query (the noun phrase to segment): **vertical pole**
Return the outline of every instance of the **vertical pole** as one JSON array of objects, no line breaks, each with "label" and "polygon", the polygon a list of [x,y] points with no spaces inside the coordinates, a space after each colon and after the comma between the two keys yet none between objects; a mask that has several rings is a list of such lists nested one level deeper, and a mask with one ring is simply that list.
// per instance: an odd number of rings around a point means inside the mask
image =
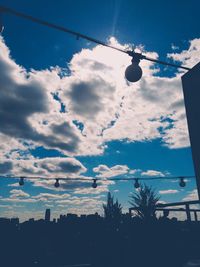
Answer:
[{"label": "vertical pole", "polygon": [[187,221],[190,222],[191,222],[191,217],[189,204],[186,204],[185,207],[186,207],[186,211]]},{"label": "vertical pole", "polygon": [[198,220],[197,211],[194,211],[194,214],[195,222],[199,221]]},{"label": "vertical pole", "polygon": [[129,213],[130,219],[132,216],[131,207],[130,209],[129,207]]}]

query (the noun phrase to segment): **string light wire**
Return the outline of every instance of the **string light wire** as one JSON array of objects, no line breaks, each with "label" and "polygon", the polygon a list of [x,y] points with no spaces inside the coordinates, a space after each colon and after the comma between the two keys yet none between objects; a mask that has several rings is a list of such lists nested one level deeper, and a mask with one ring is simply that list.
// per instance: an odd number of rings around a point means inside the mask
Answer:
[{"label": "string light wire", "polygon": [[153,58],[150,58],[140,53],[137,53],[133,51],[127,51],[116,47],[111,45],[109,45],[104,42],[94,38],[78,32],[72,30],[65,27],[61,26],[55,24],[38,18],[22,13],[10,8],[4,6],[0,6],[0,12],[2,13],[6,13],[29,20],[35,23],[52,28],[63,32],[68,33],[77,37],[77,39],[81,38],[101,45],[118,51],[127,54],[133,58],[136,57],[140,60],[142,59],[146,60],[160,64],[172,67],[179,68],[186,70],[190,70],[190,68],[183,66],[158,60]]},{"label": "string light wire", "polygon": [[63,177],[51,177],[33,176],[7,176],[9,175],[2,176],[1,174],[0,178],[10,179],[37,180],[41,179],[48,180],[56,180],[75,181],[117,181],[137,181],[156,180],[166,180],[185,179],[193,179],[197,177],[195,176],[164,176],[150,177],[152,176],[144,177],[135,177],[111,178],[97,178],[99,177],[93,178],[87,178],[79,177],[75,178]]}]

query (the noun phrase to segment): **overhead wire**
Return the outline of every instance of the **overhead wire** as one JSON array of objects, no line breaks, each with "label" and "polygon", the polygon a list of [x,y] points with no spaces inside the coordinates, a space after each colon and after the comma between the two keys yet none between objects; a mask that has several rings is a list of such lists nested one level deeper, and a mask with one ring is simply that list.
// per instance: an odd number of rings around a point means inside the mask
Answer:
[{"label": "overhead wire", "polygon": [[111,178],[101,178],[97,177],[93,178],[81,177],[74,178],[64,177],[46,177],[26,176],[10,176],[6,175],[8,176],[0,176],[0,180],[1,178],[14,179],[19,179],[19,186],[23,186],[25,183],[25,179],[30,180],[53,180],[55,181],[54,185],[56,188],[60,187],[60,180],[76,182],[80,181],[84,182],[89,181],[93,183],[91,185],[94,190],[98,187],[98,181],[113,181],[117,182],[122,181],[134,181],[134,186],[135,190],[140,188],[142,184],[141,185],[140,181],[149,180],[156,180],[160,179],[171,180],[179,180],[179,186],[183,188],[184,187],[186,186],[186,178],[188,179],[195,178],[195,176],[170,176],[150,177],[129,177],[119,178],[121,177],[115,178],[117,177]]},{"label": "overhead wire", "polygon": [[76,181],[90,181],[94,180],[99,181],[133,181],[138,180],[142,181],[149,180],[165,180],[184,179],[193,179],[196,177],[192,175],[188,176],[187,175],[183,176],[160,176],[154,177],[150,176],[144,177],[131,177],[107,178],[101,177],[103,178],[98,177],[92,178],[94,177],[89,178],[79,177],[75,178],[65,177],[55,177],[29,176],[12,176],[6,175],[4,176],[0,175],[0,178],[15,179],[22,179],[32,180],[36,179],[53,180],[57,180]]},{"label": "overhead wire", "polygon": [[49,27],[57,30],[71,34],[79,38],[83,38],[84,39],[109,48],[116,50],[120,52],[125,53],[132,57],[132,58],[136,56],[140,59],[142,59],[146,60],[160,64],[177,68],[180,68],[186,70],[190,70],[190,68],[185,66],[178,65],[176,64],[163,61],[148,57],[140,53],[137,53],[133,51],[127,51],[105,43],[105,42],[81,33],[56,24],[34,17],[7,7],[0,5],[0,12],[5,13],[11,14],[31,21],[35,23]]}]

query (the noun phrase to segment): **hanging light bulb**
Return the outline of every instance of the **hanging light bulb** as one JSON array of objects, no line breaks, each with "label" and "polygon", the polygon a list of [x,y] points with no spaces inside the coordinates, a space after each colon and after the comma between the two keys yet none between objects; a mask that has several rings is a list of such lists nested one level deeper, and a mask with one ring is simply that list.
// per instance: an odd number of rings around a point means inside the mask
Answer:
[{"label": "hanging light bulb", "polygon": [[135,189],[139,188],[140,186],[140,184],[138,180],[140,179],[136,178],[135,181],[134,185]]},{"label": "hanging light bulb", "polygon": [[184,177],[180,177],[179,186],[181,187],[185,187],[186,186],[186,182],[184,181]]},{"label": "hanging light bulb", "polygon": [[93,179],[92,188],[97,188],[97,180],[95,179]]},{"label": "hanging light bulb", "polygon": [[125,71],[125,75],[126,79],[130,82],[136,82],[140,80],[142,76],[142,70],[141,68],[137,63],[133,62],[132,64],[127,67]]},{"label": "hanging light bulb", "polygon": [[57,179],[56,177],[56,181],[54,185],[57,189],[60,185],[59,182],[59,181],[58,177]]},{"label": "hanging light bulb", "polygon": [[134,52],[130,52],[132,57],[132,64],[127,67],[125,71],[125,75],[126,79],[130,82],[136,82],[140,80],[142,76],[142,70],[140,66],[139,65],[140,61],[143,57],[140,53],[136,53],[133,51]]},{"label": "hanging light bulb", "polygon": [[20,177],[19,184],[21,186],[25,185],[24,184],[24,177]]}]

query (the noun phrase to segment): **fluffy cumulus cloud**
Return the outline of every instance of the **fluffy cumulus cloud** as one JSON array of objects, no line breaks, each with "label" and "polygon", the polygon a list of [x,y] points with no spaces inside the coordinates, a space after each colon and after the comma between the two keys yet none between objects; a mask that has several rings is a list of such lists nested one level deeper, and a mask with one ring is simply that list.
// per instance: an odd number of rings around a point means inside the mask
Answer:
[{"label": "fluffy cumulus cloud", "polygon": [[26,198],[30,196],[27,192],[26,194],[23,190],[20,190],[14,189],[10,191],[10,197],[14,199],[15,198]]},{"label": "fluffy cumulus cloud", "polygon": [[36,158],[29,159],[11,160],[7,160],[1,163],[0,164],[1,170],[0,174],[8,174],[11,176],[28,176],[45,177],[49,178],[54,177],[76,177],[85,172],[86,172],[87,169],[83,166],[81,162],[74,158],[68,158],[70,157],[65,158],[57,157],[58,158],[54,158],[34,159]]},{"label": "fluffy cumulus cloud", "polygon": [[163,195],[170,194],[175,194],[179,193],[179,191],[174,189],[170,189],[166,190],[161,190],[160,189],[159,194]]},{"label": "fluffy cumulus cloud", "polygon": [[181,62],[183,65],[187,65],[188,67],[192,67],[199,62],[199,56],[200,42],[200,38],[195,38],[189,42],[189,48],[186,50],[184,50],[179,53],[170,53],[169,52],[168,57],[173,59],[173,60]]},{"label": "fluffy cumulus cloud", "polygon": [[[130,85],[124,78],[124,70],[131,60],[128,56],[98,45],[92,49],[84,49],[79,53],[75,54],[70,62],[68,75],[58,67],[40,71],[33,70],[29,71],[20,66],[11,58],[9,49],[1,36],[0,43],[1,54],[0,59],[0,69],[1,73],[0,82],[0,103],[1,107],[0,114],[1,123],[0,127],[1,151],[1,156],[12,156],[14,151],[25,150],[30,146],[35,147],[40,145],[58,150],[67,155],[73,156],[80,155],[94,155],[103,153],[106,142],[114,140],[143,141],[161,138],[164,144],[171,148],[185,147],[189,145],[183,98],[179,72],[174,78],[158,77],[157,73],[159,70],[154,68],[154,62],[141,62],[144,74],[140,82]],[[194,65],[198,60],[200,45],[199,39],[191,40],[189,49],[179,53],[172,53],[167,55],[175,60],[179,60],[189,66]],[[112,37],[109,42],[121,48],[128,48],[119,44],[113,37]],[[159,57],[155,52],[145,53],[152,57]],[[6,142],[9,137],[10,145]],[[63,110],[60,106],[66,106]]]},{"label": "fluffy cumulus cloud", "polygon": [[148,170],[141,173],[142,176],[158,176],[163,177],[166,175],[164,173],[156,170]]},{"label": "fluffy cumulus cloud", "polygon": [[15,147],[4,146],[1,150],[6,148],[7,152],[14,148],[19,149],[24,147],[20,144],[24,139],[32,145],[43,145],[47,147],[66,151],[69,153],[73,153],[77,149],[79,142],[79,137],[75,126],[69,121],[61,118],[57,119],[56,117],[59,113],[60,104],[52,95],[56,89],[60,80],[57,72],[54,70],[39,71],[41,72],[33,71],[27,72],[24,68],[18,65],[11,59],[8,47],[5,44],[1,36],[0,43],[0,48],[1,52],[0,59],[0,70],[1,74],[0,83],[0,118],[1,122],[0,129],[0,133],[1,143],[4,143],[8,136],[12,143],[14,138],[15,142]]},{"label": "fluffy cumulus cloud", "polygon": [[126,165],[116,165],[112,167],[108,167],[107,165],[98,165],[97,167],[93,168],[93,170],[96,174],[97,173],[96,177],[107,178],[108,178],[121,175],[123,174],[127,174],[130,170],[128,166]]}]

